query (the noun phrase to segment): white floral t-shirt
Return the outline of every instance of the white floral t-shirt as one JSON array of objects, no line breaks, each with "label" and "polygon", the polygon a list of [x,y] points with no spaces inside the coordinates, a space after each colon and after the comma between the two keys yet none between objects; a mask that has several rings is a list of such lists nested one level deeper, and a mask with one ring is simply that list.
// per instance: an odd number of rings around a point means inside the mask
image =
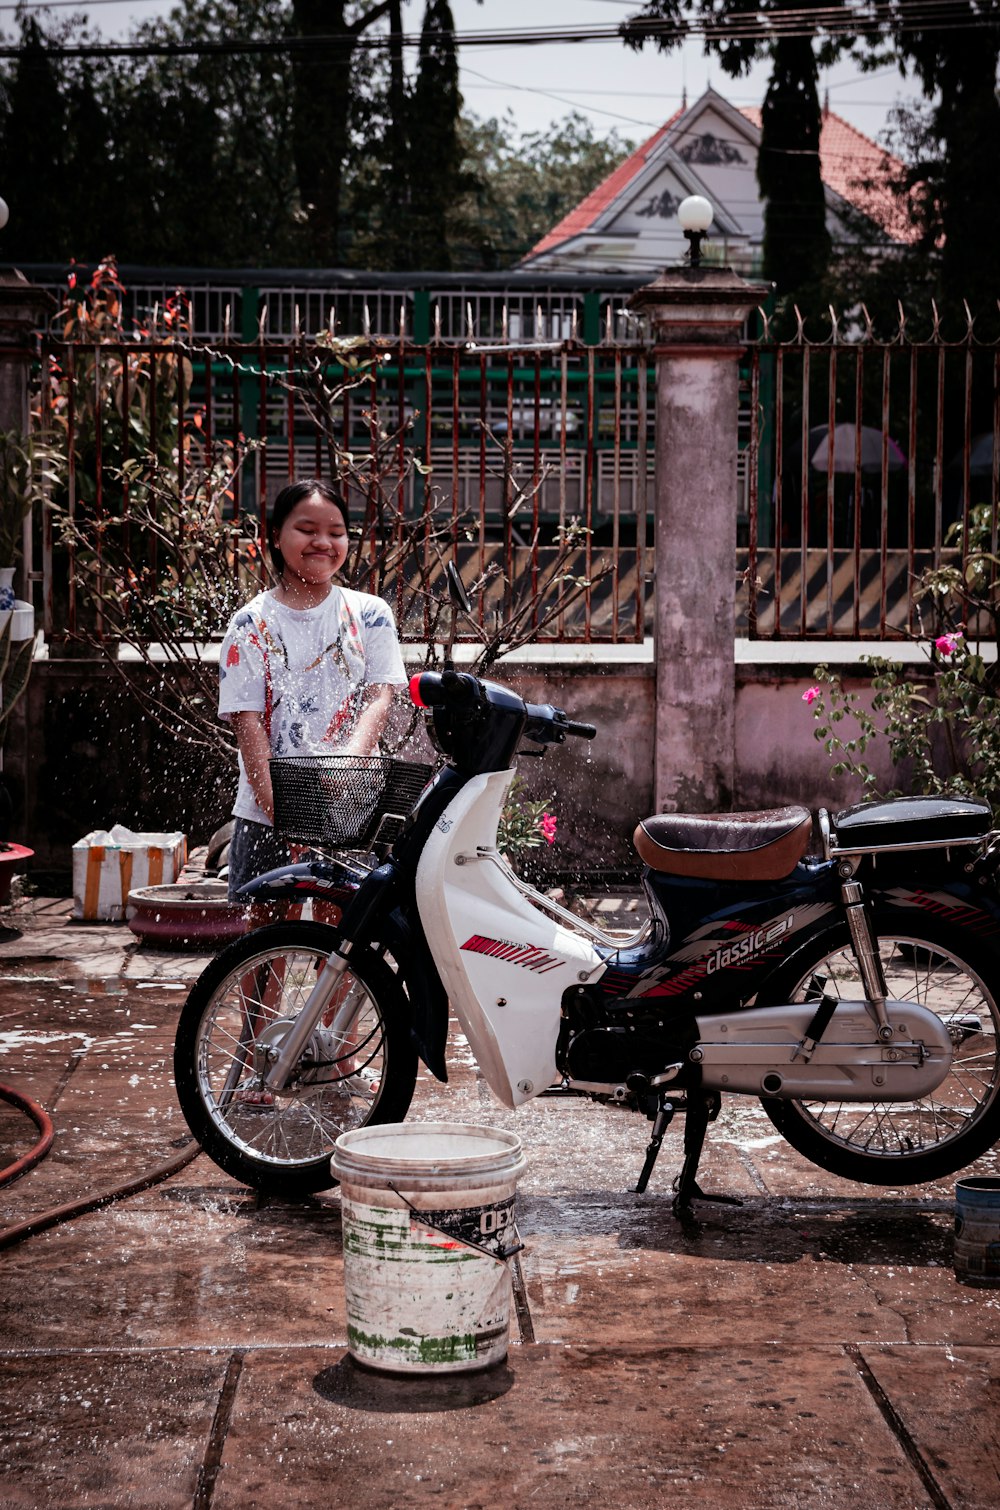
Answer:
[{"label": "white floral t-shirt", "polygon": [[[278,602],[271,591],[262,592],[232,617],[220,651],[220,716],[228,721],[238,711],[262,712],[273,756],[330,754],[349,740],[361,709],[365,687],[373,685],[405,685],[406,678],[392,611],[383,599],[335,585],[321,605],[298,611]],[[257,803],[240,758],[238,791],[232,814],[265,824],[270,822]]]}]

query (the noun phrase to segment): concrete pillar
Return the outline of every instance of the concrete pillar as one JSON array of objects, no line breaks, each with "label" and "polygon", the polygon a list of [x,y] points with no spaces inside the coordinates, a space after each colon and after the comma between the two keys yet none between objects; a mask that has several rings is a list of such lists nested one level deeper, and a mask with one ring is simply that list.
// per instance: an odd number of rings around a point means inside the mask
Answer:
[{"label": "concrete pillar", "polygon": [[655,282],[636,291],[628,302],[647,313],[654,329],[657,379],[655,447],[655,601],[656,691],[654,790],[656,811],[703,811],[731,809],[735,772],[735,672],[734,668],[738,418],[738,360],[745,349],[742,335],[745,319],[770,291],[770,285],[750,284],[725,267],[686,267],[666,270]]}]

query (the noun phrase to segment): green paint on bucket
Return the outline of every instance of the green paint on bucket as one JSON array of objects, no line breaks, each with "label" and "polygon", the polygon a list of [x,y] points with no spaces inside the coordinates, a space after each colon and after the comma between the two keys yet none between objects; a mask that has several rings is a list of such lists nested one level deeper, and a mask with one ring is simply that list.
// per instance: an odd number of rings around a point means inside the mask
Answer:
[{"label": "green paint on bucket", "polygon": [[507,1353],[512,1280],[503,1254],[515,1241],[513,1210],[516,1181],[525,1164],[518,1137],[503,1131],[462,1124],[414,1123],[365,1127],[340,1136],[331,1165],[341,1187],[345,1289],[349,1349],[364,1365],[394,1372],[466,1371],[501,1364]]},{"label": "green paint on bucket", "polygon": [[954,1265],[956,1277],[961,1283],[979,1287],[1000,1287],[1000,1179],[989,1177],[963,1179],[956,1184],[956,1203]]}]

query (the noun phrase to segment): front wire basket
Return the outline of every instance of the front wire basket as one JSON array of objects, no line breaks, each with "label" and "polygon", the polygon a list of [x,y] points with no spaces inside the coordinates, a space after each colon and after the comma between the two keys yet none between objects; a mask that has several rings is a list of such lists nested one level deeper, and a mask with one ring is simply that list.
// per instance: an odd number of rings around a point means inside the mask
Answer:
[{"label": "front wire basket", "polygon": [[432,766],[387,757],[322,755],[271,758],[270,768],[274,798],[274,830],[285,838],[331,848],[369,847],[394,841],[431,775]]}]

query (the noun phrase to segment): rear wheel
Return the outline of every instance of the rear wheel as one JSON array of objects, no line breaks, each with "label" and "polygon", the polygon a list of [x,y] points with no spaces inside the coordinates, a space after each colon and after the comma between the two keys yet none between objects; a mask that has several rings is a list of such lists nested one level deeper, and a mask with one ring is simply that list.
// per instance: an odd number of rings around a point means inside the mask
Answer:
[{"label": "rear wheel", "polygon": [[228,1174],[259,1190],[297,1196],[331,1186],[330,1157],[339,1134],[365,1124],[403,1120],[415,1085],[417,1061],[409,1036],[404,992],[386,962],[363,950],[355,953],[321,1022],[314,1031],[285,1091],[274,1096],[261,1085],[269,1052],[288,1031],[308,997],[338,939],[336,929],[316,922],[285,922],[245,935],[212,961],[193,988],[180,1016],[175,1046],[175,1077],[178,1099],[192,1133],[212,1159]]},{"label": "rear wheel", "polygon": [[[874,922],[890,1000],[916,1002],[940,1016],[952,1039],[954,1058],[950,1073],[931,1095],[911,1102],[875,1103],[761,1100],[769,1119],[789,1143],[813,1163],[847,1179],[883,1185],[916,1183],[943,1178],[968,1165],[1000,1139],[1000,971],[991,955],[915,910],[896,909]],[[771,1002],[816,1000],[826,991],[845,1001],[864,999],[858,968],[845,931],[842,943],[821,942],[810,956],[796,957],[767,994]]]}]

